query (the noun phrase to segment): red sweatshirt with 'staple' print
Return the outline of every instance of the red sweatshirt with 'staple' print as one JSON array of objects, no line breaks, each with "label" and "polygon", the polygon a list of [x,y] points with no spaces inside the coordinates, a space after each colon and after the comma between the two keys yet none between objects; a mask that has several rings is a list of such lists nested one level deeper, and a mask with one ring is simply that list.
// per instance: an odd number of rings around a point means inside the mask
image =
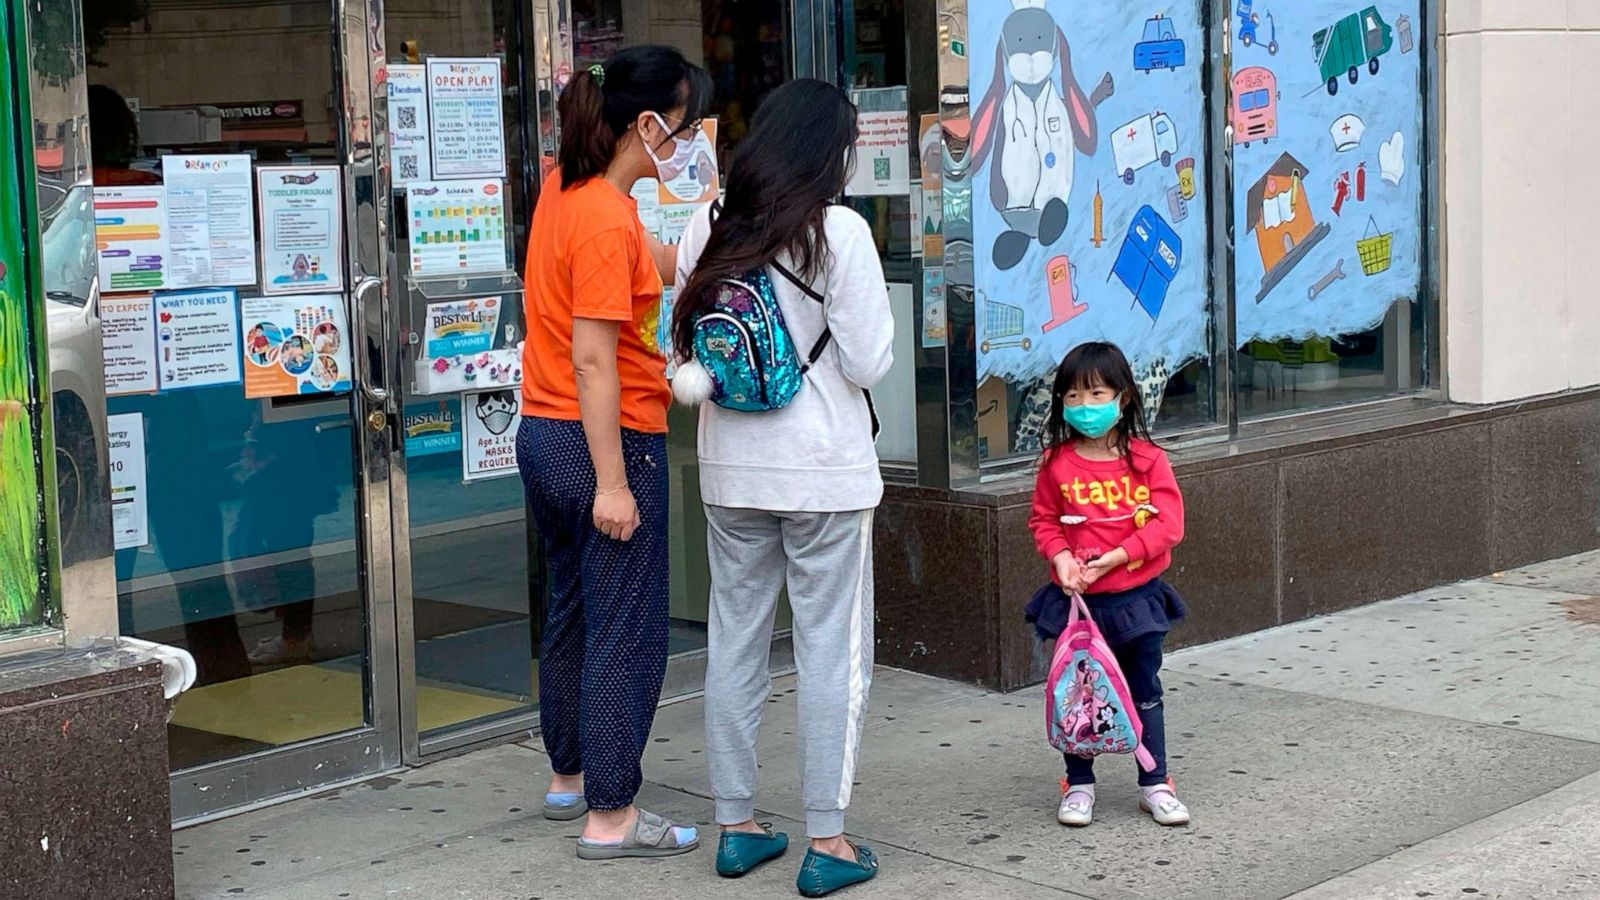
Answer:
[{"label": "red sweatshirt with 'staple' print", "polygon": [[1083,458],[1071,445],[1046,452],[1036,483],[1029,525],[1040,553],[1048,562],[1069,549],[1078,560],[1086,562],[1120,547],[1128,553],[1129,563],[1105,574],[1089,588],[1090,593],[1111,593],[1130,589],[1152,581],[1171,565],[1171,551],[1184,537],[1184,514],[1182,498],[1166,453],[1147,441],[1130,441],[1132,465],[1121,459],[1100,462]]}]

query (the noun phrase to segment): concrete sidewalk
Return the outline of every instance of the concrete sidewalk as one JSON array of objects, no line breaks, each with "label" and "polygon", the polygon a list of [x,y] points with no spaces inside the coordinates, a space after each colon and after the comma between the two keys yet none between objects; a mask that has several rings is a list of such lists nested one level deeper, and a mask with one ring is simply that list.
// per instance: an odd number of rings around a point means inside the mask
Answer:
[{"label": "concrete sidewalk", "polygon": [[[1041,688],[1005,695],[892,670],[877,673],[849,829],[880,852],[883,871],[876,882],[840,896],[955,898],[1417,898],[1600,898],[1600,576],[1600,552],[1453,586],[1172,655],[1167,667],[1169,745],[1174,773],[1196,820],[1186,829],[1162,830],[1137,812],[1132,762],[1103,763],[1098,821],[1090,830],[1069,832],[1054,823],[1060,762],[1043,741]],[[711,874],[712,848],[673,860],[583,863],[572,853],[579,826],[544,822],[537,814],[548,768],[536,744],[492,748],[356,787],[176,833],[180,898],[611,898],[791,897],[799,852],[737,883]],[[664,707],[657,720],[642,805],[705,826],[710,817],[699,702]],[[763,737],[762,817],[801,837],[792,678],[776,684]]]}]

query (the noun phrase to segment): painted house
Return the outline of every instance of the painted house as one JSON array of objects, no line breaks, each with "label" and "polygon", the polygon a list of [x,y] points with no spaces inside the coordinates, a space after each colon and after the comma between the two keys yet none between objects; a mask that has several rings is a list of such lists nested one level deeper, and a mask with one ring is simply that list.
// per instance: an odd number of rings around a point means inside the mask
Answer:
[{"label": "painted house", "polygon": [[1269,273],[1317,229],[1305,185],[1308,169],[1290,154],[1284,152],[1250,188],[1247,200],[1247,232],[1254,231],[1264,271]]}]

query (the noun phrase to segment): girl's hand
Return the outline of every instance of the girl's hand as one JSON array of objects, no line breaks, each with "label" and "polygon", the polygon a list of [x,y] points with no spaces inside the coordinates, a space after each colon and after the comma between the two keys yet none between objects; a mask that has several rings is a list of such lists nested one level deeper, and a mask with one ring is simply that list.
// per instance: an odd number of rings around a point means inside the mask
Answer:
[{"label": "girl's hand", "polygon": [[1085,587],[1093,584],[1106,574],[1119,567],[1127,565],[1130,560],[1126,550],[1119,547],[1083,565],[1083,576],[1085,580]]},{"label": "girl's hand", "polygon": [[610,491],[598,490],[594,501],[593,518],[595,528],[612,539],[624,542],[629,541],[639,526],[641,519],[635,500],[629,489],[625,486],[620,489]]},{"label": "girl's hand", "polygon": [[1084,566],[1076,559],[1071,550],[1060,552],[1052,561],[1052,565],[1056,581],[1060,587],[1070,592],[1079,592],[1088,585],[1084,580]]}]

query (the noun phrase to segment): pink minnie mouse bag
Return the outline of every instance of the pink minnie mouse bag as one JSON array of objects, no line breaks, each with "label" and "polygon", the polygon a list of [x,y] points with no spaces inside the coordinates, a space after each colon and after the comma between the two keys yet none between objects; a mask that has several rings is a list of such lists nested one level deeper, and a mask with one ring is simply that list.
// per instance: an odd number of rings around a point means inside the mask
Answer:
[{"label": "pink minnie mouse bag", "polygon": [[1154,769],[1154,760],[1142,744],[1142,725],[1118,662],[1093,620],[1080,593],[1073,592],[1067,627],[1058,640],[1047,681],[1046,716],[1047,737],[1052,746],[1064,753],[1084,757],[1132,752],[1143,771]]}]

